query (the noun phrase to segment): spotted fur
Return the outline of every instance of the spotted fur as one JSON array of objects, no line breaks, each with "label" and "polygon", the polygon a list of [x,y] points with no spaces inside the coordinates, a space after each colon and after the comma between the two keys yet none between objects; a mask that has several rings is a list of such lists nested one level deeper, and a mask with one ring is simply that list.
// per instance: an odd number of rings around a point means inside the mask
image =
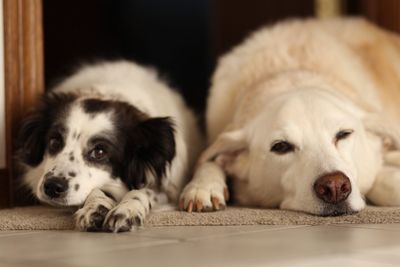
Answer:
[{"label": "spotted fur", "polygon": [[[83,68],[44,96],[38,109],[26,118],[21,127],[19,138],[19,161],[24,170],[24,180],[38,199],[51,205],[80,207],[75,216],[78,229],[86,231],[100,231],[105,230],[115,232],[132,230],[134,226],[142,223],[152,207],[168,201],[175,203],[196,156],[201,148],[201,137],[192,112],[188,109],[179,95],[161,82],[153,71],[139,66],[133,63],[120,61],[89,66]],[[166,198],[154,197],[163,193]]]}]

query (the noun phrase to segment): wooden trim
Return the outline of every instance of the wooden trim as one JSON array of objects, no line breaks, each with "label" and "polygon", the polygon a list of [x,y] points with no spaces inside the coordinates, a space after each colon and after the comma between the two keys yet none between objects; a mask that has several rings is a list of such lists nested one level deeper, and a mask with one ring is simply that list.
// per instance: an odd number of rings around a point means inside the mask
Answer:
[{"label": "wooden trim", "polygon": [[5,207],[9,206],[9,191],[8,178],[7,171],[4,169],[0,169],[0,207]]},{"label": "wooden trim", "polygon": [[15,150],[15,138],[17,134],[19,122],[26,111],[33,107],[38,95],[42,93],[44,89],[43,56],[42,0],[3,0],[4,9],[4,34],[5,76],[6,126],[7,180],[2,182],[8,186],[8,195],[4,197],[7,200],[1,202],[10,207],[15,204],[14,195],[16,178],[14,168],[14,160],[13,153]]},{"label": "wooden trim", "polygon": [[381,26],[393,31],[400,32],[400,1],[396,0],[361,0],[360,3],[360,10],[363,15],[370,20]]}]

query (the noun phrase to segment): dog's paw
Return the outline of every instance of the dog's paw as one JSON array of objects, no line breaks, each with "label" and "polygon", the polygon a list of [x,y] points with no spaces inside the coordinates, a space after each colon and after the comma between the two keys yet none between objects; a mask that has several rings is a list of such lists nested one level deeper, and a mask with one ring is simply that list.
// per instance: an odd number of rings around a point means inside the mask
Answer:
[{"label": "dog's paw", "polygon": [[103,229],[103,223],[111,207],[107,207],[101,204],[94,206],[85,206],[80,209],[75,213],[75,217],[76,227],[81,231],[95,232],[102,231]]},{"label": "dog's paw", "polygon": [[102,228],[106,231],[117,233],[118,232],[125,232],[134,230],[135,227],[138,227],[143,225],[146,214],[146,210],[144,206],[140,202],[131,200],[123,203],[121,203],[111,210],[107,215]]},{"label": "dog's paw", "polygon": [[186,211],[190,212],[194,211],[199,212],[215,211],[220,210],[225,208],[226,202],[229,198],[228,190],[225,184],[217,183],[204,183],[193,181],[186,186],[183,191],[180,198],[179,204],[179,208]]}]

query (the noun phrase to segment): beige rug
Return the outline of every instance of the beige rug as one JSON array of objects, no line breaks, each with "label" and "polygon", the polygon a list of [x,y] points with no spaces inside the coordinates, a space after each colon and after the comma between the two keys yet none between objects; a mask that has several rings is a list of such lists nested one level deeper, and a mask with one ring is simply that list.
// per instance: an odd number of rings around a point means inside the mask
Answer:
[{"label": "beige rug", "polygon": [[[207,213],[190,213],[175,211],[166,211],[152,214],[147,220],[146,227],[157,226],[210,225],[312,225],[327,224],[348,223],[367,224],[390,223],[400,223],[400,208],[384,207],[368,207],[363,211],[354,215],[334,217],[320,217],[297,212],[277,210],[231,207],[223,211]],[[0,230],[68,230],[74,228],[72,217],[72,211],[40,206],[22,207],[11,209],[6,209],[0,210]]]}]

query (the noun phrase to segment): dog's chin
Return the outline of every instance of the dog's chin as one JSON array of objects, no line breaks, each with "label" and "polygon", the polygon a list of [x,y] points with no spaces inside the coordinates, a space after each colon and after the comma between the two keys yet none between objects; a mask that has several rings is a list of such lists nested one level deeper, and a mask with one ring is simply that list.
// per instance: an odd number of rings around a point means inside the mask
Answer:
[{"label": "dog's chin", "polygon": [[348,201],[333,205],[335,204],[329,204],[320,202],[313,205],[309,205],[309,209],[302,207],[286,207],[282,206],[279,208],[290,210],[292,210],[305,213],[312,215],[326,217],[342,216],[354,214],[360,211],[364,207],[356,208],[352,207],[352,205],[348,203]]},{"label": "dog's chin", "polygon": [[354,210],[348,207],[344,206],[336,206],[332,205],[334,206],[325,206],[319,210],[314,211],[299,209],[298,208],[294,209],[287,209],[290,210],[306,213],[312,215],[324,217],[329,217],[342,216],[354,214],[360,211]]},{"label": "dog's chin", "polygon": [[351,208],[350,204],[346,201],[335,205],[331,204],[323,204],[320,212],[318,215],[325,217],[332,217],[336,216],[349,215],[354,214],[358,212],[359,211],[352,208]]},{"label": "dog's chin", "polygon": [[39,195],[39,193],[36,197],[38,198],[40,202],[47,204],[51,206],[58,207],[73,207],[82,205],[85,202],[83,201],[71,201],[70,199],[66,198],[50,198],[44,195]]},{"label": "dog's chin", "polygon": [[39,201],[45,204],[47,204],[56,207],[65,207],[70,206],[65,199],[52,199],[44,197],[39,198],[38,196]]}]

